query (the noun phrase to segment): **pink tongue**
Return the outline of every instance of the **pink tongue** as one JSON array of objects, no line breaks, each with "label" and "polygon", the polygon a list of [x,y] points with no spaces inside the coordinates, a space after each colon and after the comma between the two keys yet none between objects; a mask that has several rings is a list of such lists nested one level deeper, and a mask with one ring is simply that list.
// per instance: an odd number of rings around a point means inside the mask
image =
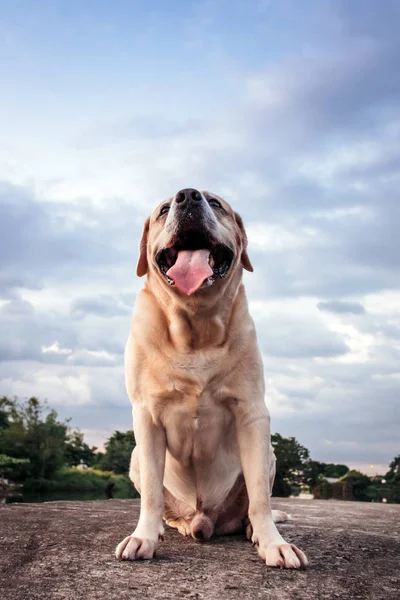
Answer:
[{"label": "pink tongue", "polygon": [[184,250],[179,252],[176,262],[167,272],[168,277],[174,280],[175,284],[181,292],[190,295],[196,291],[201,286],[205,279],[211,276],[213,272],[208,262],[210,251],[206,249],[192,251]]}]

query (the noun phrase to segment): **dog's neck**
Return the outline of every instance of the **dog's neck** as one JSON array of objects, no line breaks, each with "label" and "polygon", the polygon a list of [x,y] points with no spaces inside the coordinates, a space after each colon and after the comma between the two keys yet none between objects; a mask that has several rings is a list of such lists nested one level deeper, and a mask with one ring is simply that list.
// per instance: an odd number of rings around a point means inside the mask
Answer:
[{"label": "dog's neck", "polygon": [[205,296],[199,295],[183,298],[173,290],[158,285],[154,287],[150,276],[146,281],[145,289],[155,297],[168,329],[170,342],[179,351],[187,352],[222,346],[228,342],[230,327],[233,319],[242,318],[247,314],[247,304],[243,285],[241,279],[241,273],[237,273],[226,286],[222,286],[218,294]]}]

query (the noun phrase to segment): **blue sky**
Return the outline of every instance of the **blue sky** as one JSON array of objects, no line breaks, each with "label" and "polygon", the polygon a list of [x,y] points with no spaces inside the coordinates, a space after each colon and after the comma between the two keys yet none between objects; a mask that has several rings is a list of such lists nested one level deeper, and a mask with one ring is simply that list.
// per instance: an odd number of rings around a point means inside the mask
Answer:
[{"label": "blue sky", "polygon": [[400,90],[399,4],[395,0],[327,1],[150,2],[51,1],[0,2],[0,212],[0,393],[47,398],[63,416],[71,416],[92,443],[101,445],[114,429],[131,427],[130,409],[123,382],[122,354],[134,298],[143,283],[134,276],[141,225],[155,204],[186,186],[208,189],[226,197],[243,216],[248,232],[250,254],[256,272],[246,275],[246,286],[264,358],[268,402],[276,432],[297,437],[318,460],[345,462],[371,472],[370,464],[382,471],[399,450],[400,334],[399,238]]}]

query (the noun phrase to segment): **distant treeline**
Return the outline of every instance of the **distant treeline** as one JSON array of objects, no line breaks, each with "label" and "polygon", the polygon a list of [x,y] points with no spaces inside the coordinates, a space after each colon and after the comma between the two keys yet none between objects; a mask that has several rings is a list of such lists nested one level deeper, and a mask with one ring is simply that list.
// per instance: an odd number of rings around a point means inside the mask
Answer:
[{"label": "distant treeline", "polygon": [[[23,500],[48,498],[59,499],[72,496],[84,498],[108,496],[125,497],[134,497],[136,493],[127,476],[130,456],[135,444],[134,431],[119,432],[115,431],[106,443],[104,453],[86,443],[82,432],[70,426],[69,421],[60,421],[56,411],[34,397],[22,401],[4,397],[0,399],[0,475],[20,485]],[[382,501],[383,497],[389,502],[400,502],[400,455],[394,459],[387,474],[382,479],[372,478],[350,469],[345,465],[319,462],[311,459],[308,450],[293,437],[285,438],[275,433],[271,439],[277,459],[277,468],[273,495],[286,497],[307,490],[313,492],[315,497],[371,501]]]},{"label": "distant treeline", "polygon": [[127,475],[130,457],[135,441],[133,431],[121,432],[116,431],[107,441],[105,452],[98,452],[96,447],[91,447],[86,443],[82,432],[70,427],[69,421],[64,422],[59,419],[56,411],[34,397],[24,401],[2,397],[0,401],[0,474],[19,486],[8,489],[7,495],[13,499],[21,499],[25,501],[67,499],[92,499],[108,497],[135,497],[137,494]]}]

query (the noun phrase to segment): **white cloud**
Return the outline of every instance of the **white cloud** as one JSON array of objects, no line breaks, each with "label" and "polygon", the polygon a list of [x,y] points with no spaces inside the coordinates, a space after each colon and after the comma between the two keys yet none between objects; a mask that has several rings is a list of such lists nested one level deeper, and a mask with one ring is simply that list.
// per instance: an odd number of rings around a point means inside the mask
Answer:
[{"label": "white cloud", "polygon": [[43,354],[50,353],[71,355],[72,350],[67,348],[62,348],[61,349],[59,341],[55,341],[54,343],[49,346],[41,346],[41,350]]},{"label": "white cloud", "polygon": [[325,242],[323,238],[318,230],[309,226],[302,227],[294,226],[291,229],[280,224],[275,224],[259,223],[249,222],[246,227],[250,246],[256,250],[273,253],[277,252],[298,250],[304,247],[317,247]]}]

